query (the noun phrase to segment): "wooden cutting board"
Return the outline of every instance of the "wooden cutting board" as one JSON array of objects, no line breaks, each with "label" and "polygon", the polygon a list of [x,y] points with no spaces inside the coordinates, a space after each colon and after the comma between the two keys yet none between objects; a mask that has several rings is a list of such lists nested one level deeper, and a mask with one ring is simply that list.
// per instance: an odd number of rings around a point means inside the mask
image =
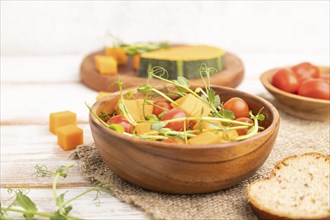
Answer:
[{"label": "wooden cutting board", "polygon": [[[125,88],[135,87],[141,85],[146,84],[147,80],[146,78],[140,77],[138,76],[136,71],[133,70],[132,65],[132,59],[129,59],[128,65],[119,67],[119,73],[114,75],[100,75],[96,68],[94,60],[94,56],[98,54],[104,54],[104,51],[99,51],[90,54],[84,58],[81,64],[80,71],[80,75],[82,83],[88,87],[94,90],[99,91],[106,91],[111,92],[118,91],[118,87],[113,84],[117,79],[121,79],[123,82]],[[244,66],[242,62],[239,57],[230,52],[226,52],[224,56],[224,69],[217,73],[211,76],[211,85],[217,85],[231,87],[236,87],[242,81],[244,74]],[[196,86],[203,86],[203,81],[199,78],[194,79],[189,79],[191,85]],[[154,78],[154,83],[156,80]]]}]

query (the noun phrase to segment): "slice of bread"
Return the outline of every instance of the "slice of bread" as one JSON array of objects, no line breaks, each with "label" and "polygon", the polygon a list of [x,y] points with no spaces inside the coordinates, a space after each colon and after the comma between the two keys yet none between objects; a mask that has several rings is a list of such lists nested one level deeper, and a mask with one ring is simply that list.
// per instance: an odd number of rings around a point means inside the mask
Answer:
[{"label": "slice of bread", "polygon": [[312,152],[300,155],[293,156],[286,158],[278,163],[274,168],[268,178],[256,180],[247,186],[247,195],[248,201],[256,215],[261,219],[330,219],[330,191],[329,187],[330,183],[330,156]]}]

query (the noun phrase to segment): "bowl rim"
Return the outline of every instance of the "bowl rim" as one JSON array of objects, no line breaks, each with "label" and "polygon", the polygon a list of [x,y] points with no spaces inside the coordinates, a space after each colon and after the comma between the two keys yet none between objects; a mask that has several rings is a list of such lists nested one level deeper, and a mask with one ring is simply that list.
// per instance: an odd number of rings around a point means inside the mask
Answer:
[{"label": "bowl rim", "polygon": [[[241,141],[237,141],[224,143],[212,144],[207,144],[193,145],[193,147],[187,147],[187,144],[175,143],[163,143],[160,141],[152,142],[154,141],[145,140],[140,138],[128,136],[117,132],[107,128],[103,125],[89,112],[89,117],[90,123],[92,122],[103,130],[107,133],[109,132],[112,135],[116,135],[118,138],[126,140],[133,141],[142,145],[147,142],[149,147],[155,147],[165,149],[169,149],[169,148],[177,150],[196,150],[194,151],[202,150],[206,150],[230,148],[237,146],[237,145],[252,142],[270,133],[274,132],[279,125],[280,120],[280,116],[277,110],[270,102],[263,98],[240,90],[223,86],[212,85],[211,88],[217,88],[234,91],[244,94],[246,94],[259,102],[263,103],[264,108],[266,105],[273,117],[271,124],[264,130],[249,138]],[[119,91],[106,96],[94,103],[92,107],[93,112],[100,104],[100,103],[108,97],[119,95]],[[130,88],[123,91],[124,92],[137,89],[135,88]],[[156,144],[149,144],[154,143]]]},{"label": "bowl rim", "polygon": [[[268,70],[262,73],[259,78],[261,82],[266,89],[279,95],[281,95],[294,99],[302,101],[307,101],[312,103],[325,104],[329,104],[330,106],[330,100],[327,100],[314,98],[302,96],[284,91],[272,85],[271,81],[271,77],[274,75],[275,71],[281,68],[288,68],[288,66],[282,66],[284,67],[279,67]],[[325,68],[329,69],[329,67],[327,66],[317,66],[320,68]],[[276,98],[276,97],[274,94],[273,96]]]}]

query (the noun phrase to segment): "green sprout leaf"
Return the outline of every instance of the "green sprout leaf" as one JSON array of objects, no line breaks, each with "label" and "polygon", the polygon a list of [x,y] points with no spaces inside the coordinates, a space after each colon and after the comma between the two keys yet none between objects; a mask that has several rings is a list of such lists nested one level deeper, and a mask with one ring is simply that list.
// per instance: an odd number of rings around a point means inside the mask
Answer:
[{"label": "green sprout leaf", "polygon": [[161,130],[164,126],[166,126],[167,123],[165,122],[160,122],[162,121],[158,122],[155,123],[151,126],[152,130],[157,130],[157,131]]},{"label": "green sprout leaf", "polygon": [[234,120],[235,118],[234,113],[232,111],[228,110],[224,110],[222,111],[223,115],[222,114],[223,118]]},{"label": "green sprout leaf", "polygon": [[260,113],[256,116],[259,121],[264,121],[265,117],[263,114]]},{"label": "green sprout leaf", "polygon": [[122,133],[125,131],[124,127],[122,125],[118,124],[111,124],[110,123],[109,128],[117,132]]},{"label": "green sprout leaf", "polygon": [[17,205],[24,209],[25,210],[29,212],[36,212],[37,210],[36,204],[31,200],[28,196],[24,195],[22,191],[18,191],[16,195],[16,201]]},{"label": "green sprout leaf", "polygon": [[60,194],[56,199],[56,204],[57,206],[61,206],[64,202],[64,197],[66,193],[67,192]]},{"label": "green sprout leaf", "polygon": [[137,91],[143,94],[146,94],[152,92],[153,88],[152,86],[147,84],[148,85],[144,85],[137,88]]},{"label": "green sprout leaf", "polygon": [[72,205],[68,205],[70,206],[67,206],[64,208],[64,212],[66,215],[70,213],[69,212],[73,209]]},{"label": "green sprout leaf", "polygon": [[133,96],[133,91],[129,90],[131,91],[128,91],[125,95],[126,100],[127,99],[131,99]]},{"label": "green sprout leaf", "polygon": [[157,116],[153,114],[148,114],[150,115],[146,115],[145,118],[147,121],[159,121],[158,117]]},{"label": "green sprout leaf", "polygon": [[214,98],[213,103],[213,105],[216,109],[221,103],[220,96],[218,95],[217,94]]},{"label": "green sprout leaf", "polygon": [[73,167],[73,165],[68,165],[70,166],[61,166],[56,170],[56,174],[57,174],[62,177],[65,178],[67,177],[67,174],[64,172],[68,171],[66,170]]},{"label": "green sprout leaf", "polygon": [[68,218],[67,217],[63,215],[58,212],[53,213],[55,214],[49,219],[52,220],[68,220]]},{"label": "green sprout leaf", "polygon": [[182,76],[178,76],[177,81],[179,84],[185,87],[189,87],[190,86],[189,81],[189,80]]},{"label": "green sprout leaf", "polygon": [[183,93],[188,91],[186,90],[190,87],[189,80],[182,76],[178,76],[177,80],[173,80],[173,82],[177,84],[176,87],[178,90],[178,92]]},{"label": "green sprout leaf", "polygon": [[213,103],[215,97],[215,93],[213,89],[209,88],[207,88],[208,99],[210,103]]},{"label": "green sprout leaf", "polygon": [[169,47],[169,44],[166,42],[162,42],[158,43],[154,42],[147,42],[130,44],[124,43],[121,41],[116,40],[120,43],[118,43],[114,44],[114,47],[117,47],[124,48],[127,55],[132,56],[134,55],[152,51],[157,50],[164,49]]}]

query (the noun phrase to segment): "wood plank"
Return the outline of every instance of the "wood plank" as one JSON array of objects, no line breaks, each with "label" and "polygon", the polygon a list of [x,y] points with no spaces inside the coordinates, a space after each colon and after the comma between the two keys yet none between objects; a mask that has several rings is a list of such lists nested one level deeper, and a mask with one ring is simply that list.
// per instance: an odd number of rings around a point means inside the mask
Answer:
[{"label": "wood plank", "polygon": [[[145,213],[133,206],[119,201],[117,198],[108,193],[102,193],[99,198],[100,205],[95,204],[94,197],[95,199],[95,192],[92,192],[79,198],[72,203],[73,209],[70,214],[73,216],[79,217],[83,219],[93,219],[97,220],[106,219],[148,219]],[[56,209],[54,200],[53,195],[51,189],[29,189],[28,195],[36,204],[39,211],[50,212],[54,211]],[[90,187],[78,187],[74,188],[62,188],[58,190],[58,195],[67,191],[65,198],[70,199],[86,190],[90,189]],[[8,193],[6,188],[1,188],[1,200],[6,201],[10,196]],[[22,218],[21,216],[13,214],[15,215],[11,215],[14,219]],[[1,205],[5,206],[8,205],[8,202],[5,202]]]},{"label": "wood plank", "polygon": [[[2,147],[1,149],[2,153],[8,151],[12,151],[20,152],[25,149],[29,151],[31,150],[31,147],[36,146],[34,147],[41,150],[44,149],[49,149],[49,147],[45,148],[45,146],[56,147],[55,149],[59,150],[60,149],[57,144],[57,137],[49,131],[48,123],[47,125],[23,125],[1,126],[1,135],[0,133]],[[92,142],[93,140],[89,124],[84,122],[84,124],[78,123],[77,126],[84,130],[84,139],[85,143]],[[57,153],[55,152],[48,152],[51,153]]]},{"label": "wood plank", "polygon": [[[71,174],[66,182],[70,185],[75,185],[82,186],[89,185],[89,181],[81,176],[78,166],[76,161],[69,158],[70,151],[63,151],[57,144],[57,137],[48,131],[48,125],[23,125],[19,126],[1,126],[1,164],[0,171],[1,169],[0,186],[3,187],[50,187],[50,183],[43,178],[34,176],[36,165],[46,165],[48,168],[53,170],[62,165],[76,164],[70,171]],[[84,130],[84,139],[85,143],[89,143],[94,142],[90,131],[89,124],[78,124],[78,126]],[[60,186],[65,186],[65,183],[60,183]]]},{"label": "wood plank", "polygon": [[52,185],[50,177],[42,177],[36,176],[36,172],[35,165],[45,165],[50,170],[55,170],[61,166],[73,165],[75,166],[68,171],[68,177],[64,180],[59,181],[58,187],[88,186],[92,185],[89,180],[81,176],[79,172],[79,167],[76,163],[78,162],[67,159],[54,159],[50,158],[45,161],[26,161],[20,162],[16,161],[12,162],[1,162],[1,175],[0,188],[50,188]]},{"label": "wood plank", "polygon": [[87,88],[81,84],[77,83],[70,83],[68,84],[51,84],[45,85],[41,84],[29,85],[31,84],[13,85],[5,84],[1,85],[1,125],[12,124],[46,124],[49,120],[49,114],[53,112],[69,110],[75,112],[77,115],[77,119],[81,122],[87,122],[89,112],[85,104],[85,102],[89,103],[90,105],[94,103],[98,93]]}]

